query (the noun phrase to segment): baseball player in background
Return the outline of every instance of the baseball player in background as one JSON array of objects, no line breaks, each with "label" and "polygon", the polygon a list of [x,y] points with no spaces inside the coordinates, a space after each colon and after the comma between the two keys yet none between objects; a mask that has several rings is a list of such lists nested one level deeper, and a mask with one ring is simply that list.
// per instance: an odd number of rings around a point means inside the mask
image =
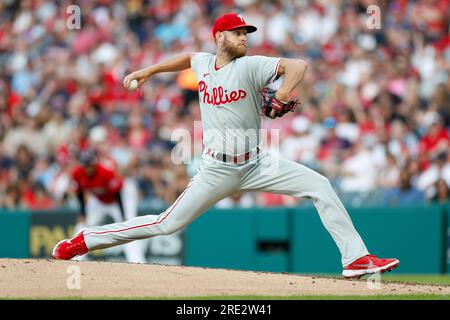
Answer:
[{"label": "baseball player in background", "polygon": [[[72,174],[72,179],[75,185],[75,191],[80,204],[81,214],[81,220],[77,225],[76,230],[80,232],[84,230],[83,226],[95,226],[103,222],[106,217],[111,216],[115,223],[134,218],[137,216],[138,193],[136,184],[129,180],[122,177],[112,170],[111,166],[107,166],[99,162],[96,153],[93,149],[81,152],[80,159],[80,164],[73,169]],[[125,256],[128,262],[139,263],[145,263],[146,261],[140,242],[133,242],[124,246],[124,250]]]},{"label": "baseball player in background", "polygon": [[[258,28],[247,24],[239,14],[231,13],[219,17],[213,25],[212,32],[217,48],[217,53],[187,53],[127,75],[124,80],[124,88],[130,88],[131,80],[138,80],[139,87],[153,75],[164,72],[174,72],[192,68],[197,77],[203,132],[204,148],[200,168],[178,199],[165,211],[158,215],[148,215],[109,225],[90,227],[77,234],[71,239],[60,242],[54,247],[54,259],[69,259],[90,251],[125,244],[134,240],[169,234],[183,228],[220,200],[236,192],[259,191],[311,198],[326,229],[334,240],[342,256],[343,276],[347,278],[361,277],[366,274],[389,271],[399,265],[399,259],[381,259],[369,253],[363,241],[353,225],[348,213],[332,188],[327,178],[301,164],[284,159],[262,149],[260,141],[261,113],[271,118],[277,118],[294,109],[297,102],[289,96],[304,77],[308,65],[304,60],[259,56],[246,56],[247,46],[247,34],[255,32]],[[278,90],[267,89],[268,85],[283,75],[283,80]]]}]

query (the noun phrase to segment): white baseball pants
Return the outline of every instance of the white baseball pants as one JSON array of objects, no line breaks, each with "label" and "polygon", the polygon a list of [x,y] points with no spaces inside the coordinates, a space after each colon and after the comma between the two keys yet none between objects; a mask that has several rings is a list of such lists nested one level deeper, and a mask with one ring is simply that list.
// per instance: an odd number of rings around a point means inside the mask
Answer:
[{"label": "white baseball pants", "polygon": [[269,153],[262,153],[245,164],[239,165],[226,164],[208,155],[204,155],[202,163],[197,174],[193,177],[184,191],[172,205],[165,211],[158,215],[150,215],[133,218],[124,222],[88,228],[84,233],[86,244],[89,250],[94,250],[124,244],[134,240],[170,234],[186,226],[220,200],[236,192],[259,191],[290,195],[298,197],[308,197],[312,199],[323,224],[334,240],[342,256],[343,267],[368,253],[364,243],[353,225],[348,213],[332,188],[328,179],[316,172],[302,165]]}]

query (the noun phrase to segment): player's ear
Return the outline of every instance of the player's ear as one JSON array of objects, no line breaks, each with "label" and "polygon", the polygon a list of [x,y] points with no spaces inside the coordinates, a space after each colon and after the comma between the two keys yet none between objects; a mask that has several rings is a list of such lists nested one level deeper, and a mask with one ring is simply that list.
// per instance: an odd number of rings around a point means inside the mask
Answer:
[{"label": "player's ear", "polygon": [[215,38],[216,44],[218,44],[222,41],[224,37],[224,33],[219,31],[216,34]]}]

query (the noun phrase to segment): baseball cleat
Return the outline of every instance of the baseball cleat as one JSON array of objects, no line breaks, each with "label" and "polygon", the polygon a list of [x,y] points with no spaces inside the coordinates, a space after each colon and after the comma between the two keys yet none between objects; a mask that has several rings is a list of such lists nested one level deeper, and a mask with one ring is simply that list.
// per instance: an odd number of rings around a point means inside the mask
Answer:
[{"label": "baseball cleat", "polygon": [[348,265],[344,267],[342,275],[346,278],[358,278],[358,279],[367,274],[381,273],[388,272],[399,266],[400,262],[398,259],[381,259],[374,255],[367,255],[360,258]]},{"label": "baseball cleat", "polygon": [[57,243],[53,250],[52,255],[54,259],[61,260],[69,260],[77,256],[84,255],[89,251],[86,245],[84,240],[83,229],[72,238],[63,240]]}]

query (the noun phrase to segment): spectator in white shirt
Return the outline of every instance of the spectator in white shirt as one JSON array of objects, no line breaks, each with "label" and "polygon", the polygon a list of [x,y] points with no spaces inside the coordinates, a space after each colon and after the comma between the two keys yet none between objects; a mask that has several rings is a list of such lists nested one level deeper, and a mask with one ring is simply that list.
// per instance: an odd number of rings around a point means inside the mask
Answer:
[{"label": "spectator in white shirt", "polygon": [[340,186],[342,191],[347,192],[368,192],[373,190],[376,186],[376,169],[371,154],[361,142],[356,142],[354,146],[352,155],[345,160],[342,165],[342,178]]},{"label": "spectator in white shirt", "polygon": [[307,117],[300,115],[295,118],[292,123],[292,135],[287,137],[281,144],[281,154],[285,157],[293,161],[304,164],[312,167],[316,161],[316,156],[319,146],[319,141],[317,137],[309,133],[311,122]]},{"label": "spectator in white shirt", "polygon": [[417,184],[418,189],[424,192],[426,199],[430,199],[436,194],[436,190],[435,185],[438,180],[443,179],[450,187],[450,164],[448,160],[448,155],[446,152],[442,152],[435,158],[432,165],[420,175],[418,179]]}]

